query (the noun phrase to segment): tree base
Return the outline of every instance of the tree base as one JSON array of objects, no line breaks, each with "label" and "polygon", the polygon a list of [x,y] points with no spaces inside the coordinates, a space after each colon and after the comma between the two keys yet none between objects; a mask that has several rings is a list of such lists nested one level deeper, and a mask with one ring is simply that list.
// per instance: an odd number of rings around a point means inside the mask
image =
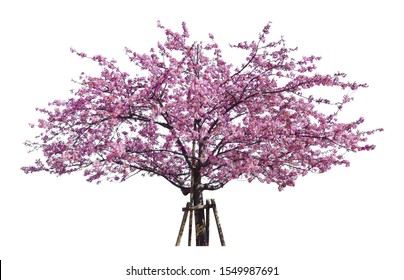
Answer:
[{"label": "tree base", "polygon": [[190,214],[189,223],[188,242],[188,246],[191,246],[192,240],[192,234],[193,220],[194,212],[206,210],[206,224],[198,225],[195,218],[195,222],[196,246],[209,246],[210,219],[210,209],[213,209],[213,214],[214,214],[219,236],[221,244],[221,246],[225,246],[225,243],[223,233],[219,219],[216,204],[214,199],[207,199],[205,205],[191,206],[191,202],[187,202],[186,206],[181,210],[184,211],[183,217],[175,246],[179,246],[181,241],[182,236],[188,216],[188,211]]}]

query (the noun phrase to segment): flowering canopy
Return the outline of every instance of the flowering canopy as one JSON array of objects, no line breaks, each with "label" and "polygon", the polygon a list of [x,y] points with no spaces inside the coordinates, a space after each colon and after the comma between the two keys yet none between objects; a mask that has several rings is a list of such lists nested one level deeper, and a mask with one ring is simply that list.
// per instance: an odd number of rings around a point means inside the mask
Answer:
[{"label": "flowering canopy", "polygon": [[[357,128],[364,121],[363,117],[348,123],[338,122],[337,116],[345,104],[352,100],[352,92],[367,85],[345,81],[345,74],[324,75],[315,72],[315,62],[321,58],[313,56],[296,59],[290,56],[296,49],[286,48],[284,40],[267,42],[271,24],[266,25],[256,41],[239,43],[230,47],[246,51],[246,61],[240,67],[234,67],[223,59],[221,50],[210,33],[208,44],[189,42],[189,33],[184,22],[181,34],[157,24],[166,33],[166,40],[147,54],[139,54],[126,48],[127,57],[140,69],[138,76],[131,76],[118,68],[115,62],[98,55],[91,57],[72,49],[78,56],[98,62],[102,69],[100,76],[95,77],[82,74],[79,81],[80,87],[71,98],[65,101],[54,100],[47,108],[38,110],[46,115],[46,119],[40,119],[36,126],[43,130],[35,142],[27,141],[26,146],[43,151],[45,161],[38,159],[35,165],[21,168],[27,173],[38,171],[62,174],[83,170],[89,181],[100,181],[103,177],[112,180],[124,180],[138,173],[162,176],[172,184],[184,190],[191,188],[191,178],[196,171],[199,175],[204,189],[212,190],[220,188],[233,179],[242,178],[277,184],[280,190],[287,186],[293,186],[298,176],[313,172],[325,172],[335,165],[349,165],[344,153],[373,149],[374,145],[365,145],[367,135],[382,130],[362,131]],[[340,88],[344,93],[337,102],[313,95],[312,88],[333,87]],[[327,112],[319,109],[328,106]]]}]

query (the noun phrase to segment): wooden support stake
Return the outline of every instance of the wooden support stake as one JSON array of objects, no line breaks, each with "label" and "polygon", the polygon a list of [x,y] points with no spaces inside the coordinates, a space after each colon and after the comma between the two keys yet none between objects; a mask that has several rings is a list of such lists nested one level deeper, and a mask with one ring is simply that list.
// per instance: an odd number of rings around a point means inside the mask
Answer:
[{"label": "wooden support stake", "polygon": [[211,206],[210,199],[207,199],[206,202],[206,230],[207,244],[209,247],[209,236],[210,220],[210,210]]},{"label": "wooden support stake", "polygon": [[[180,243],[184,229],[188,214],[188,210],[184,210],[183,218],[182,221],[179,232],[176,243],[176,246],[179,246],[180,244]],[[187,208],[191,205],[190,204],[188,201],[187,204],[186,208]]]},{"label": "wooden support stake", "polygon": [[[192,236],[192,229],[193,217],[194,211],[192,210],[190,210],[189,226],[188,239],[188,246],[191,246]],[[191,204],[189,202],[187,203]],[[190,206],[192,205],[188,205]]]},{"label": "wooden support stake", "polygon": [[223,233],[219,219],[217,209],[216,204],[214,199],[211,199],[214,214],[217,226],[220,239],[222,247],[223,246],[225,246],[225,243]]}]

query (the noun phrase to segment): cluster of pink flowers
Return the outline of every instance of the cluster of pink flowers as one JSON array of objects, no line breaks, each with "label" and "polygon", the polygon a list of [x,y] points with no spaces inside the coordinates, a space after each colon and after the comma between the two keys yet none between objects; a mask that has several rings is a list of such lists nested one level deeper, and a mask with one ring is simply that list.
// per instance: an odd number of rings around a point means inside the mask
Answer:
[{"label": "cluster of pink flowers", "polygon": [[[256,41],[236,44],[231,47],[247,52],[245,63],[235,68],[225,61],[213,35],[209,34],[210,43],[204,45],[189,41],[189,34],[186,25],[182,24],[182,33],[175,32],[157,23],[166,35],[166,42],[157,44],[157,52],[152,48],[150,54],[141,54],[125,49],[129,59],[139,67],[140,75],[132,76],[118,68],[115,61],[111,61],[99,55],[92,57],[72,49],[78,56],[98,62],[102,70],[99,77],[82,75],[79,82],[80,87],[69,100],[51,102],[48,108],[39,109],[46,117],[39,120],[37,126],[41,131],[37,141],[27,141],[26,146],[43,151],[44,157],[32,166],[23,167],[24,172],[47,171],[51,173],[62,174],[83,170],[89,181],[101,181],[102,177],[111,180],[124,180],[138,173],[162,176],[172,184],[182,189],[190,188],[192,175],[198,173],[205,189],[219,189],[232,180],[239,178],[277,184],[280,190],[287,186],[293,186],[297,178],[312,172],[325,172],[335,165],[350,165],[344,156],[346,152],[354,152],[373,149],[374,145],[366,145],[367,136],[383,129],[363,131],[358,127],[363,121],[363,117],[348,123],[339,123],[336,117],[347,102],[352,101],[352,92],[367,85],[345,81],[345,73],[337,73],[333,75],[314,73],[319,57],[312,56],[296,59],[291,56],[296,49],[286,48],[284,39],[266,43],[271,24],[266,25]],[[312,88],[318,87],[338,87],[344,93],[340,96],[330,96],[334,101],[316,95]]]}]

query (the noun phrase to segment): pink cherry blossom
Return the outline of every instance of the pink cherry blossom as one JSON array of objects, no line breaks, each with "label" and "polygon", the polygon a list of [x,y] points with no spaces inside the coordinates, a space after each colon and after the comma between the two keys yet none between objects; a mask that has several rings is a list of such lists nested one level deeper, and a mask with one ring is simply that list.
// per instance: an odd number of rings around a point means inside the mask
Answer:
[{"label": "pink cherry blossom", "polygon": [[[326,172],[334,165],[350,166],[345,153],[375,149],[373,145],[365,144],[368,136],[381,129],[366,131],[358,129],[364,118],[345,123],[338,122],[337,117],[343,107],[351,101],[353,92],[361,88],[367,88],[367,84],[347,81],[345,73],[325,74],[318,72],[315,63],[321,59],[315,56],[294,57],[295,48],[287,48],[283,38],[268,43],[270,24],[266,25],[255,42],[244,41],[230,46],[246,57],[242,65],[234,66],[225,60],[212,34],[208,34],[210,43],[206,44],[189,41],[189,33],[185,23],[182,24],[182,33],[175,32],[158,23],[158,27],[166,34],[166,39],[148,54],[140,54],[125,48],[127,56],[138,68],[137,75],[131,75],[120,70],[114,61],[99,55],[92,56],[71,49],[78,57],[95,61],[101,67],[101,75],[95,76],[81,75],[77,83],[80,87],[68,100],[51,102],[47,108],[37,109],[44,114],[35,127],[41,132],[34,141],[27,141],[26,145],[32,149],[42,151],[43,155],[34,165],[21,168],[27,173],[43,171],[60,175],[82,170],[89,181],[113,180],[125,180],[136,174],[159,175],[186,194],[193,188],[199,187],[203,190],[215,190],[221,188],[234,179],[242,178],[277,184],[280,191],[287,186],[294,186],[297,178],[306,174]],[[334,91],[327,97],[319,95],[315,90],[319,88],[340,88],[341,96]]]}]

